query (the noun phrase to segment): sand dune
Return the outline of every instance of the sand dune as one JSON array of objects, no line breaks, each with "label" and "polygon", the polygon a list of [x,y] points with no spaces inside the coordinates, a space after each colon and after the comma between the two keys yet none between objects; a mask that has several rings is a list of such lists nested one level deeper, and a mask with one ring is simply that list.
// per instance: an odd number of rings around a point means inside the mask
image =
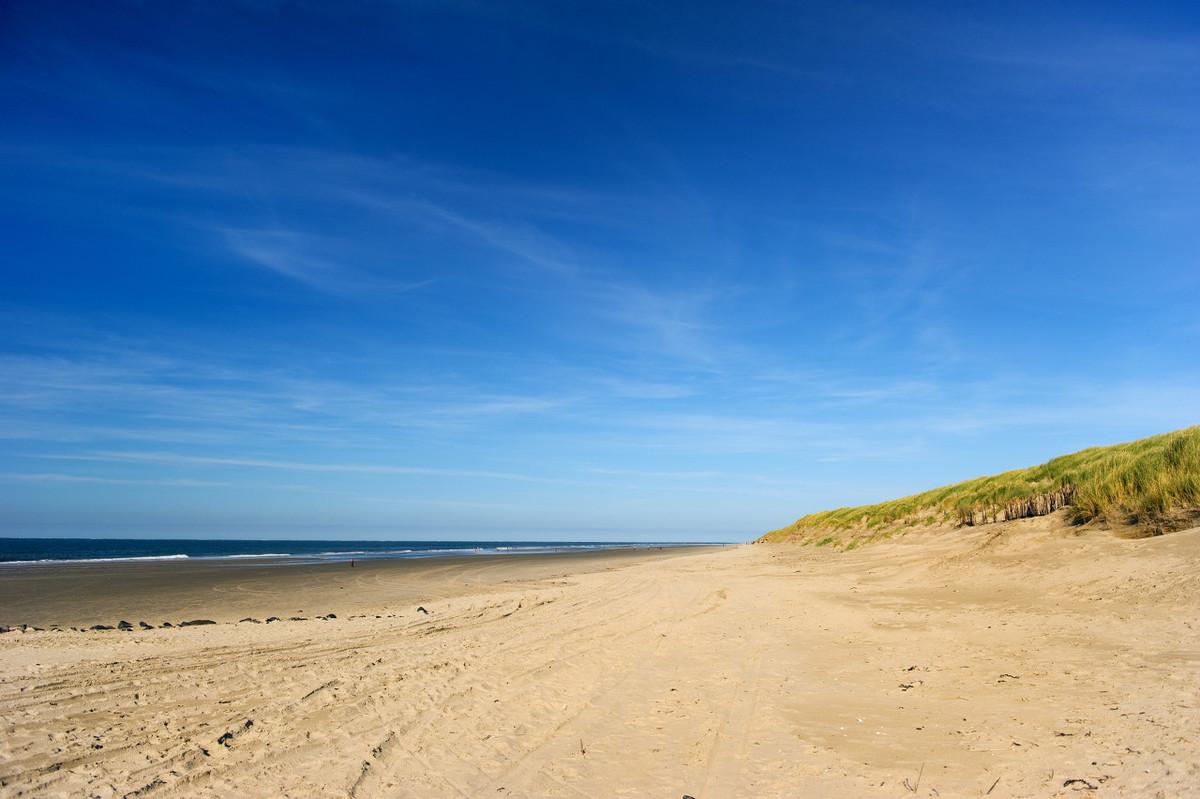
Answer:
[{"label": "sand dune", "polygon": [[[127,632],[14,632],[0,636],[0,796],[98,796],[606,797],[935,796],[1182,796],[1200,783],[1200,529],[1131,542],[1096,531],[1080,536],[1047,517],[963,531],[933,531],[848,553],[788,545],[761,545],[625,559],[541,559],[536,567],[493,565],[471,578],[444,571],[406,573],[403,591],[379,574],[356,589],[351,609],[322,594],[320,609],[339,618]],[[226,592],[202,611],[224,622],[261,599]],[[415,608],[423,580],[429,589],[422,614]],[[296,609],[314,605],[292,585]]]}]

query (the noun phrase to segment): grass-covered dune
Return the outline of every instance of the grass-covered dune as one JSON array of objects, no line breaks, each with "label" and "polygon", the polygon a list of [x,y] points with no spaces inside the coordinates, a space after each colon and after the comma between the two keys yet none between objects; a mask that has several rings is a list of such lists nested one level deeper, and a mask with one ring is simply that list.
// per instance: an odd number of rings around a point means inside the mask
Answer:
[{"label": "grass-covered dune", "polygon": [[1073,523],[1102,522],[1132,527],[1146,534],[1155,534],[1193,524],[1200,515],[1200,425],[1131,442],[1082,450],[1037,466],[969,480],[900,499],[877,504],[831,510],[802,517],[787,527],[767,533],[759,541],[799,541],[852,547],[919,527],[951,525],[967,526],[1044,515],[1064,507]]}]

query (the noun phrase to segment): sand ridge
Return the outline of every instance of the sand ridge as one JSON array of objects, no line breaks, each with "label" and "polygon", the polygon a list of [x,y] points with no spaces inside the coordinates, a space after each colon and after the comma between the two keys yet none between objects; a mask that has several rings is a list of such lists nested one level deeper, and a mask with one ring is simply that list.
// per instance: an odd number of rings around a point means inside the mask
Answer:
[{"label": "sand ridge", "polygon": [[452,595],[375,614],[356,612],[331,620],[104,633],[9,633],[0,638],[0,795],[545,797],[994,796],[1181,796],[1200,783],[1200,613],[1200,530],[1132,542],[1094,531],[1080,537],[1044,518],[964,531],[935,531],[848,553],[788,545],[759,545],[562,569],[533,575],[497,570]]}]

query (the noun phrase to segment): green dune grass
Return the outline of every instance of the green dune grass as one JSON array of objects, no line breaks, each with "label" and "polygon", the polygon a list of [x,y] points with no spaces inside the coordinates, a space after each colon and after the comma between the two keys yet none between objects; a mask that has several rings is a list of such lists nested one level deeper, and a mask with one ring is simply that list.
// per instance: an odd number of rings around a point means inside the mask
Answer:
[{"label": "green dune grass", "polygon": [[1200,511],[1200,425],[1131,442],[1087,449],[1055,458],[1037,466],[969,480],[900,499],[876,504],[831,510],[802,517],[790,526],[767,533],[759,541],[816,541],[851,546],[891,536],[916,527],[953,524],[970,525],[1045,514],[1063,506],[1074,523],[1101,521],[1136,527],[1148,535],[1183,526]]}]

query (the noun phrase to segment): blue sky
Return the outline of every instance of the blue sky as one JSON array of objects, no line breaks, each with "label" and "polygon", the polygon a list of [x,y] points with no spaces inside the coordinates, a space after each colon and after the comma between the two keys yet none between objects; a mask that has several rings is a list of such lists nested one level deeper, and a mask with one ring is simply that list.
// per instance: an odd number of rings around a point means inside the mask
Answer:
[{"label": "blue sky", "polygon": [[0,535],[743,540],[821,508],[871,501],[1200,422],[1200,11],[1192,4],[479,4],[471,2],[13,3],[0,7]]}]

